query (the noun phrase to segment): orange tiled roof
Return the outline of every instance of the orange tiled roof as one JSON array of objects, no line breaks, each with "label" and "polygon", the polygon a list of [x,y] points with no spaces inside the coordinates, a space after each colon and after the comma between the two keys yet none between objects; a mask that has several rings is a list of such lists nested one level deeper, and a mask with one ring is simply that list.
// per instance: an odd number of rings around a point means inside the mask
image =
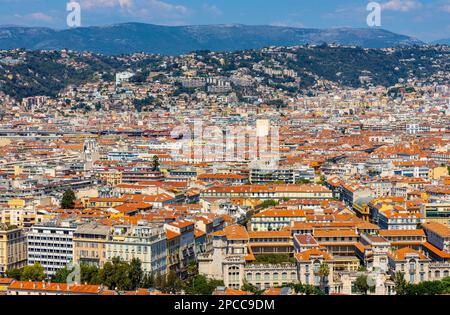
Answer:
[{"label": "orange tiled roof", "polygon": [[101,290],[101,285],[86,285],[68,284],[52,283],[37,281],[38,282],[26,281],[14,281],[7,289],[14,290],[39,291],[58,292],[62,292],[82,294],[98,294]]},{"label": "orange tiled roof", "polygon": [[333,259],[331,255],[328,253],[322,250],[318,249],[312,249],[308,250],[298,253],[295,254],[295,259],[296,257],[297,261],[308,261],[312,258],[310,257],[322,257],[325,261],[329,261]]},{"label": "orange tiled roof", "polygon": [[428,258],[422,253],[416,250],[411,248],[406,247],[404,248],[398,249],[389,253],[388,255],[394,260],[397,261],[401,261],[406,259],[407,255],[413,254],[418,256],[420,260],[428,260]]},{"label": "orange tiled roof", "polygon": [[247,240],[249,239],[249,235],[245,227],[244,227],[240,225],[232,225],[224,228],[223,230],[213,233],[213,235],[220,236],[224,236],[229,240]]},{"label": "orange tiled roof", "polygon": [[429,230],[443,238],[450,238],[450,228],[447,227],[447,226],[437,223],[427,223],[422,225],[425,230]]}]

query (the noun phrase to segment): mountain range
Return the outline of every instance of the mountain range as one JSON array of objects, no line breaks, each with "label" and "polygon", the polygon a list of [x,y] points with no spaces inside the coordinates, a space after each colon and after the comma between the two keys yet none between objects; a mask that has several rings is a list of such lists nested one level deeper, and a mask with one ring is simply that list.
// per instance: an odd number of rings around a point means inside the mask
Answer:
[{"label": "mountain range", "polygon": [[307,44],[313,44],[334,43],[342,45],[353,45],[368,48],[385,48],[398,46],[423,45],[422,41],[408,36],[397,34],[380,28],[350,28],[312,29],[276,26],[223,25],[173,26],[167,26],[139,23],[126,23],[107,26],[83,27],[60,30],[38,27],[5,26],[0,28],[0,49],[9,49],[22,48],[34,50],[69,49],[77,51],[90,51],[110,55],[127,54],[137,52],[155,53],[166,55],[178,55],[197,50],[230,51],[261,48],[271,46],[291,46]]},{"label": "mountain range", "polygon": [[442,39],[434,41],[431,43],[436,44],[446,45],[450,46],[450,38],[445,38],[447,39]]}]

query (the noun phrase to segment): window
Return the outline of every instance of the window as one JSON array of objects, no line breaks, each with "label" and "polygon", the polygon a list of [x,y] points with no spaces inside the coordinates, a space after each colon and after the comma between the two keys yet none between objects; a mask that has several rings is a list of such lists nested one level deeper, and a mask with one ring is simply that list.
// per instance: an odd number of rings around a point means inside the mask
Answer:
[{"label": "window", "polygon": [[233,266],[229,268],[229,281],[232,282],[238,282],[239,280],[239,268],[235,266]]}]

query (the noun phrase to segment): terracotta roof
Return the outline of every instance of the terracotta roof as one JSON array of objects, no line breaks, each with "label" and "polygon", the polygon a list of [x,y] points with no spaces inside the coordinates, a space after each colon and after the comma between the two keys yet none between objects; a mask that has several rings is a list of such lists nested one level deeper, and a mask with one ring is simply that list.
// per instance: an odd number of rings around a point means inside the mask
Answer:
[{"label": "terracotta roof", "polygon": [[308,250],[298,253],[295,254],[295,259],[296,257],[297,261],[308,261],[312,258],[310,257],[322,257],[325,261],[329,261],[333,259],[331,255],[328,253],[322,250],[316,249],[312,249]]},{"label": "terracotta roof", "polygon": [[447,227],[447,226],[437,223],[427,223],[422,225],[425,230],[429,230],[443,238],[450,238],[450,228]]},{"label": "terracotta roof", "polygon": [[249,231],[248,234],[250,238],[270,238],[279,237],[286,238],[291,237],[291,235],[289,231]]},{"label": "terracotta roof", "polygon": [[38,291],[58,292],[62,293],[87,294],[99,294],[102,287],[99,285],[83,285],[59,283],[52,283],[37,281],[39,282],[23,281],[15,281],[7,288],[10,290]]},{"label": "terracotta roof", "polygon": [[356,237],[359,235],[353,230],[349,230],[351,229],[347,230],[315,230],[313,234],[315,238],[316,237]]},{"label": "terracotta roof", "polygon": [[305,212],[302,210],[292,210],[272,209],[268,209],[260,212],[253,216],[256,217],[305,217]]},{"label": "terracotta roof", "polygon": [[229,240],[247,240],[249,239],[249,235],[245,227],[244,227],[240,225],[231,225],[233,226],[228,226],[223,229],[223,230],[213,233],[213,235],[218,236],[224,236]]},{"label": "terracotta roof", "polygon": [[414,230],[380,230],[379,233],[382,236],[425,236],[424,230],[416,229]]},{"label": "terracotta roof", "polygon": [[16,280],[13,278],[0,278],[0,285],[3,285],[12,283],[12,282]]},{"label": "terracotta roof", "polygon": [[416,250],[411,248],[406,247],[391,252],[388,254],[393,260],[397,261],[401,261],[406,260],[407,256],[410,255],[416,255],[418,256],[420,260],[428,260],[428,258],[422,253]]},{"label": "terracotta roof", "polygon": [[435,254],[436,255],[443,259],[450,259],[450,253],[445,252],[439,249],[432,244],[428,242],[424,242],[426,243],[422,244],[423,246],[424,247]]}]

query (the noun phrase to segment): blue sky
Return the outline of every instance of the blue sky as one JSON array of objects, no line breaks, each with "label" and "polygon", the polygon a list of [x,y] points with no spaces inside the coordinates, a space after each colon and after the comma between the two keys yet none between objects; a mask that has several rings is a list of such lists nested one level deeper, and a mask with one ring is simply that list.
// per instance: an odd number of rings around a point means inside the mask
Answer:
[{"label": "blue sky", "polygon": [[[0,25],[45,26],[55,28],[66,28],[66,2],[77,1],[81,4],[81,22],[83,26],[112,24],[132,21],[168,25],[217,24],[230,24],[234,23],[260,25],[260,24],[315,28],[346,27],[367,27],[366,20],[368,13],[366,6],[369,0],[0,0]],[[375,0],[382,6],[381,17],[382,28],[399,33],[413,36],[426,41],[450,37],[450,0]]]}]

